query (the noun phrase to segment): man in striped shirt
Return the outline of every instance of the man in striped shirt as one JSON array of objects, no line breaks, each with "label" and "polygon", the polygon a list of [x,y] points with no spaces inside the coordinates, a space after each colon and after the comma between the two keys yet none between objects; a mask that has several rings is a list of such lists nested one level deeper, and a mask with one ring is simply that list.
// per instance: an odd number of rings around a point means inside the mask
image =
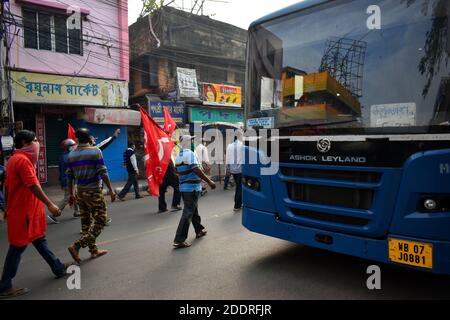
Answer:
[{"label": "man in striped shirt", "polygon": [[180,186],[180,191],[182,195],[184,204],[184,209],[179,224],[174,242],[174,247],[178,249],[181,248],[186,248],[191,246],[186,240],[188,236],[188,232],[191,222],[193,225],[196,233],[196,237],[200,238],[206,235],[207,231],[201,224],[201,218],[198,212],[198,202],[202,189],[201,181],[204,181],[213,189],[217,188],[214,182],[208,178],[202,170],[195,154],[190,148],[193,137],[186,135],[181,137],[180,141],[182,150],[176,159],[175,163],[177,172],[179,176]]},{"label": "man in striped shirt", "polygon": [[[72,257],[77,263],[81,262],[79,255],[79,249],[88,247],[91,254],[91,258],[97,258],[106,254],[107,250],[99,250],[96,245],[96,239],[101,233],[107,222],[107,212],[106,205],[101,188],[101,181],[103,181],[108,188],[112,203],[116,199],[103,158],[101,150],[90,145],[91,136],[88,129],[79,129],[75,132],[78,143],[77,149],[69,153],[67,174],[70,199],[71,204],[76,202],[79,206],[81,217],[82,233],[82,237],[71,246],[68,249]],[[74,184],[75,180],[77,185],[77,195],[75,199]]]}]

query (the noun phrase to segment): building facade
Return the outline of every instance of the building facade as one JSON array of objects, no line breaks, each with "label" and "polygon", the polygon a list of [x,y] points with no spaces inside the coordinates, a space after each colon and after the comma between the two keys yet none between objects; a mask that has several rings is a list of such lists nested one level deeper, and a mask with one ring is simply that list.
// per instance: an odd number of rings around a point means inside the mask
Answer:
[{"label": "building facade", "polygon": [[[152,14],[141,18],[129,27],[130,49],[130,105],[139,104],[146,107],[153,118],[162,125],[164,121],[163,114],[165,108],[169,111],[179,127],[189,131],[199,137],[200,130],[213,129],[224,130],[230,128],[242,127],[244,121],[243,104],[245,77],[245,61],[247,37],[246,30],[203,16],[197,15],[170,7],[164,7]],[[211,176],[220,179],[225,173],[225,165],[218,163],[212,167]],[[142,138],[142,132],[136,130],[131,134],[135,140]],[[137,153],[142,155],[143,151],[138,149]]]},{"label": "building facade", "polygon": [[[158,120],[162,106],[178,102],[177,106],[184,105],[184,124],[201,123],[243,123],[242,101],[245,78],[245,60],[247,36],[246,30],[221,22],[170,7],[164,7],[151,15],[141,18],[129,28],[131,60],[130,65],[130,93],[131,103],[137,103],[149,107],[151,113]],[[174,118],[181,119],[181,108],[168,108]],[[194,90],[192,94],[186,93],[183,87],[183,81]]]},{"label": "building facade", "polygon": [[60,144],[67,136],[68,123],[75,128],[87,126],[98,141],[108,138],[119,128],[123,131],[119,138],[103,153],[113,181],[126,180],[126,173],[122,165],[122,152],[127,148],[127,125],[140,125],[140,117],[128,109],[129,52],[128,33],[127,0],[110,1],[82,0],[11,0],[7,6],[9,30],[8,35],[11,45],[9,49],[9,68],[11,76],[14,119],[16,130],[23,128],[36,131],[41,144],[41,151],[38,170],[41,182],[51,184],[58,183],[58,160],[61,153]]}]

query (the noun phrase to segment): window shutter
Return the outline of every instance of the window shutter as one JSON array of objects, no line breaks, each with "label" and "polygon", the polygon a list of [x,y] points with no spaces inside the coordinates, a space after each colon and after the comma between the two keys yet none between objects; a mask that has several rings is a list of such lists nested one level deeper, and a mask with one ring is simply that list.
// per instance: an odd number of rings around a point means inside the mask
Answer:
[{"label": "window shutter", "polygon": [[56,52],[68,53],[68,46],[67,41],[68,37],[67,30],[67,20],[65,16],[57,15],[54,16],[55,36],[55,48]]},{"label": "window shutter", "polygon": [[36,12],[31,10],[28,10],[24,9],[22,15],[23,15],[24,35],[24,44],[25,48],[32,48],[36,49],[38,48],[37,39],[37,30],[36,26],[37,26]]},{"label": "window shutter", "polygon": [[51,17],[50,15],[39,12],[38,15],[38,20],[39,42],[39,49],[42,50],[52,50],[51,35]]}]

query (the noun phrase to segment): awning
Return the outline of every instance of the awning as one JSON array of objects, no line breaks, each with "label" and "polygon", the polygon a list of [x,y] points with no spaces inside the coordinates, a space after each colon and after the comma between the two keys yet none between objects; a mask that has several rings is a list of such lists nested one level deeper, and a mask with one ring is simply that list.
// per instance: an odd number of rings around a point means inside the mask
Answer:
[{"label": "awning", "polygon": [[201,125],[202,127],[217,126],[221,126],[232,127],[238,129],[243,129],[244,127],[244,123],[242,122],[237,123],[219,122],[216,122],[212,123],[202,123]]},{"label": "awning", "polygon": [[141,126],[141,116],[140,112],[132,110],[124,109],[119,109],[111,108],[107,109],[95,108],[85,108],[85,112],[84,121],[95,124],[116,125],[120,125]]}]

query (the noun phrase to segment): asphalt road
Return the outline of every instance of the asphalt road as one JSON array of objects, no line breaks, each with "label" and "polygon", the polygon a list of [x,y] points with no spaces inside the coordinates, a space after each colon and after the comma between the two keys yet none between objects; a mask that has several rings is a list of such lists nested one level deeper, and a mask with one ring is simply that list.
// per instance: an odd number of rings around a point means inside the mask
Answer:
[{"label": "asphalt road", "polygon": [[[366,286],[367,268],[372,262],[306,247],[251,233],[241,226],[241,213],[233,213],[233,192],[220,190],[210,193],[200,201],[200,213],[209,232],[205,238],[197,240],[191,227],[189,241],[194,242],[191,248],[173,251],[172,244],[180,213],[157,214],[157,199],[147,197],[143,199],[116,203],[109,205],[110,216],[113,220],[111,226],[107,227],[99,239],[100,247],[110,250],[109,254],[97,260],[83,262],[81,269],[81,290],[67,290],[66,279],[54,280],[49,268],[31,245],[25,252],[18,275],[15,280],[15,286],[31,288],[31,293],[19,299],[211,299],[276,299],[445,299],[450,299],[450,277],[443,277],[392,266],[382,265],[382,291],[369,291]],[[71,217],[71,213],[67,208],[60,225],[49,225],[48,238],[52,249],[63,261],[71,261],[67,248],[79,235],[80,221]],[[7,248],[5,223],[0,223],[0,258],[3,262]],[[81,258],[89,258],[88,251],[84,250]]]}]

